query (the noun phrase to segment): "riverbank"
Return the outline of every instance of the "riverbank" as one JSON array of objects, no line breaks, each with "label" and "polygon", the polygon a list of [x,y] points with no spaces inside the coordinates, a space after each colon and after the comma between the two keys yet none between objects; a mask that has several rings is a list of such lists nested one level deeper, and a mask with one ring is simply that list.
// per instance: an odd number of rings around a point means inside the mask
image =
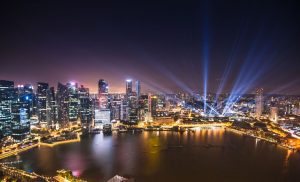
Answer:
[{"label": "riverbank", "polygon": [[0,154],[0,159],[3,159],[9,157],[13,155],[17,155],[17,154],[28,150],[38,146],[40,144],[38,143],[31,145],[27,147],[21,148],[23,149],[13,150],[13,151]]},{"label": "riverbank", "polygon": [[19,153],[29,150],[35,147],[42,146],[53,147],[57,145],[73,143],[78,142],[80,142],[81,138],[80,140],[80,135],[81,134],[77,133],[77,138],[75,139],[60,141],[55,142],[51,143],[47,143],[41,142],[39,141],[38,143],[31,145],[30,146],[8,152],[0,154],[0,160],[11,156],[16,155]]},{"label": "riverbank", "polygon": [[79,132],[78,134],[77,132],[77,138],[75,139],[60,141],[55,142],[51,143],[48,143],[40,142],[39,145],[44,146],[53,147],[58,145],[72,143],[79,142],[81,141],[80,136]]},{"label": "riverbank", "polygon": [[225,129],[232,132],[239,134],[245,135],[253,138],[262,140],[272,144],[274,144],[278,146],[288,150],[298,151],[300,150],[291,146],[285,145],[278,143],[275,141],[265,138],[251,134],[248,133],[244,131],[240,130],[230,127],[226,127]]}]

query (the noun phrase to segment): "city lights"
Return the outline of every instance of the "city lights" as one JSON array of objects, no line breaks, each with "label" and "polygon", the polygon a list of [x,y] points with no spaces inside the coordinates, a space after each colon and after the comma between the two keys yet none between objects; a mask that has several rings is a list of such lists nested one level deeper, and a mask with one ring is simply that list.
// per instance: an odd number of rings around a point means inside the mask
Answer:
[{"label": "city lights", "polygon": [[176,1],[77,1],[29,1],[2,1],[0,8],[0,160],[0,181],[51,182],[190,182],[198,181],[213,182],[231,181],[244,182],[263,182],[267,181],[290,182],[300,181],[300,43],[300,11],[298,0],[251,1],[247,0],[231,1],[218,0]]}]

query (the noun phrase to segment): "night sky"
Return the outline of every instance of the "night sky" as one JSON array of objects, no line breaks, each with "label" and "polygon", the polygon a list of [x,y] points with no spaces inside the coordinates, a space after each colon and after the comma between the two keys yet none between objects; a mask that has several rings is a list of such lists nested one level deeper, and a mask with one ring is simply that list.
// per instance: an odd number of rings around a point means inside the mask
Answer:
[{"label": "night sky", "polygon": [[[76,81],[96,91],[97,81],[101,78],[108,80],[111,92],[125,92],[125,79],[129,78],[141,80],[144,92],[150,90],[159,92],[188,91],[203,91],[204,70],[207,70],[207,91],[214,91],[229,92],[233,89],[237,89],[241,92],[252,92],[257,87],[263,87],[268,93],[279,93],[300,94],[300,7],[297,1],[255,0],[245,1],[241,0],[187,1],[126,1],[102,0],[98,2],[94,1],[52,1],[2,1],[0,5],[0,79],[13,80],[17,83],[34,83],[38,81],[49,82],[52,86],[56,86],[58,81],[65,83],[69,81]],[[224,87],[219,86],[223,83]]]}]

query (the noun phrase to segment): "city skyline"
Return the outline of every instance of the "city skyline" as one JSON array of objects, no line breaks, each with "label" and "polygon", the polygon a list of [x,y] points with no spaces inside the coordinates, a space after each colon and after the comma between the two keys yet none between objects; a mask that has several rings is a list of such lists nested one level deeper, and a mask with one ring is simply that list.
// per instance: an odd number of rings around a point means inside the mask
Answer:
[{"label": "city skyline", "polygon": [[[79,86],[84,86],[82,87],[89,89],[90,94],[98,94],[99,90],[99,89],[98,81],[104,79],[102,78],[95,82],[94,84],[91,88],[89,87],[84,83],[73,81],[75,80],[63,82],[59,81],[55,83],[57,84],[52,85],[48,82],[44,81],[39,81],[35,83],[31,83],[27,82],[23,83],[19,83],[14,80],[11,80],[7,79],[7,81],[11,81],[14,82],[15,86],[18,87],[22,87],[26,85],[28,86],[28,85],[32,86],[33,91],[38,89],[39,82],[40,83],[48,84],[50,88],[51,87],[52,87],[56,90],[57,89],[59,84],[77,84],[79,88]],[[107,93],[114,94],[126,94],[127,89],[126,85],[128,81],[129,80],[132,82],[132,91],[133,89],[136,93],[137,86],[137,82],[139,82],[139,87],[144,84],[144,83],[139,80],[132,79],[125,79],[127,80],[123,80],[123,85],[117,87],[115,86],[111,86],[110,82],[105,82],[110,86],[107,86]],[[144,87],[140,88],[140,93],[144,93],[146,94],[150,93],[159,94],[169,94],[184,93],[192,95],[197,94],[203,95],[204,94],[202,90],[191,90],[187,91],[178,87],[177,89],[167,92],[157,91],[150,89],[146,89]],[[212,92],[208,91],[207,94],[231,94],[232,96],[237,95],[257,94],[256,93],[257,89],[265,89],[262,87],[258,87],[251,90],[248,91],[250,92],[232,92],[234,93],[226,92]],[[264,94],[271,95],[293,95],[297,96],[300,94],[293,94],[277,92],[264,92]],[[117,90],[113,89],[111,91],[111,88],[118,88]]]},{"label": "city skyline", "polygon": [[[123,92],[123,81],[129,78],[142,80],[144,89],[161,92],[187,91],[212,92],[235,92],[248,93],[259,87],[263,87],[266,93],[300,94],[299,77],[299,26],[300,14],[295,5],[296,1],[290,1],[286,3],[278,1],[253,1],[249,2],[237,1],[227,2],[191,1],[184,4],[173,2],[146,3],[142,2],[80,2],[72,1],[72,3],[50,1],[46,6],[42,3],[19,2],[17,6],[10,2],[3,3],[1,14],[2,27],[1,32],[1,68],[0,77],[4,80],[13,80],[18,84],[44,81],[56,87],[57,81],[64,83],[71,81],[82,83],[96,93],[96,83],[99,78],[106,78],[110,85],[111,92]],[[64,11],[67,7],[71,11]],[[247,83],[247,87],[242,86]]]},{"label": "city skyline", "polygon": [[76,0],[68,1],[48,0],[38,1],[29,0],[25,1],[0,1],[0,181],[57,182],[67,181],[78,182],[167,182],[204,181],[213,182],[228,181],[254,182],[276,181],[292,182],[300,180],[300,11],[299,0],[214,0],[162,1],[110,0],[102,1]]}]

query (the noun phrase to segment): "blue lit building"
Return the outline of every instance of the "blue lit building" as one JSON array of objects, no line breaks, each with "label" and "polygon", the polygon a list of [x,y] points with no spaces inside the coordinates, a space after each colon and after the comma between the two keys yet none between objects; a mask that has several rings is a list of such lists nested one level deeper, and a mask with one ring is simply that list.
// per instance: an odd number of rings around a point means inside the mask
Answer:
[{"label": "blue lit building", "polygon": [[16,93],[14,87],[14,82],[12,81],[0,80],[0,138],[7,137],[5,136],[9,136],[12,134],[11,125],[11,105],[14,100],[16,100]]},{"label": "blue lit building", "polygon": [[15,141],[21,141],[27,137],[30,133],[30,124],[27,110],[26,106],[27,107],[26,103],[24,103],[19,100],[17,101],[12,103],[11,106],[11,122],[12,136]]}]

